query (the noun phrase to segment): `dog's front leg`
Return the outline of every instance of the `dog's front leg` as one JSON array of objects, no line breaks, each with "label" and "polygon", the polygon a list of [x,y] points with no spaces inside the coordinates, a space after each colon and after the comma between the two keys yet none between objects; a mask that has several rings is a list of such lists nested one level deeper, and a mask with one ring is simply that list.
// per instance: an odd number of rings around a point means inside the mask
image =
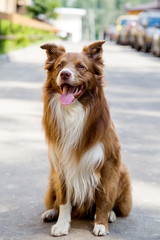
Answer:
[{"label": "dog's front leg", "polygon": [[70,227],[71,217],[71,204],[69,200],[68,200],[66,204],[62,205],[60,205],[59,210],[59,215],[58,220],[56,224],[52,226],[51,231],[51,235],[56,236],[58,236],[67,235]]},{"label": "dog's front leg", "polygon": [[108,215],[110,208],[109,210],[109,205],[107,199],[107,197],[102,188],[101,189],[97,189],[96,194],[96,212],[95,216],[94,227],[93,231],[94,235],[99,236],[104,236],[108,234],[109,234],[108,221]]}]

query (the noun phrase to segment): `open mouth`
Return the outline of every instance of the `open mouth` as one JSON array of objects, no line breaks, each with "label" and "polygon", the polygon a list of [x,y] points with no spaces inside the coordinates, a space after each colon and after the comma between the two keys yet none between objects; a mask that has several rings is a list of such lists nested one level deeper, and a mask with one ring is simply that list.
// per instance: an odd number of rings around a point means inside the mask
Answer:
[{"label": "open mouth", "polygon": [[72,103],[76,98],[78,98],[81,93],[83,89],[83,85],[75,86],[73,86],[67,83],[65,83],[61,85],[60,88],[61,95],[60,96],[60,100],[62,105],[68,105]]}]

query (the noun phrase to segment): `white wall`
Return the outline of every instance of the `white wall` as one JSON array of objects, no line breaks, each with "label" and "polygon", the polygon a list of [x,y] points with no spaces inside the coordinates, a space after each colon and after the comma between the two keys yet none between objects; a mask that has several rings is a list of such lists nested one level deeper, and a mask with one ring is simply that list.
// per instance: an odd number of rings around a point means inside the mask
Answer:
[{"label": "white wall", "polygon": [[0,11],[6,13],[15,13],[16,11],[16,0],[0,0]]},{"label": "white wall", "polygon": [[85,10],[81,9],[73,9],[68,8],[64,9],[58,9],[56,12],[58,13],[58,17],[55,21],[55,24],[60,30],[71,34],[71,40],[74,42],[80,42],[82,39],[82,18],[85,14]]}]

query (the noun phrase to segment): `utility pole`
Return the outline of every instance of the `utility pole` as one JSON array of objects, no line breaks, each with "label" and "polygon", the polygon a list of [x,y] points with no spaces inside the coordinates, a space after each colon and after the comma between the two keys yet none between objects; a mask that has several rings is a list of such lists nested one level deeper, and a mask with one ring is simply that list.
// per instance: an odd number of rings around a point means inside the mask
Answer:
[{"label": "utility pole", "polygon": [[95,19],[94,10],[93,9],[89,9],[88,12],[88,16],[90,28],[90,40],[94,41],[95,39]]},{"label": "utility pole", "polygon": [[115,3],[116,9],[118,9],[119,11],[120,7],[121,0],[116,0]]}]

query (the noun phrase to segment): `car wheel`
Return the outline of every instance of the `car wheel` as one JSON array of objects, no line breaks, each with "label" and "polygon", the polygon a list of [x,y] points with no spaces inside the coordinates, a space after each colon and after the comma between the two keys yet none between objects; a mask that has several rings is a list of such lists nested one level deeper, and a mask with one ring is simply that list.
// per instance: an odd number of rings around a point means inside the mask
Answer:
[{"label": "car wheel", "polygon": [[116,43],[119,44],[121,44],[120,36],[118,36]]},{"label": "car wheel", "polygon": [[144,42],[142,49],[142,51],[147,53],[148,51],[149,53],[149,49],[146,42]]},{"label": "car wheel", "polygon": [[159,47],[159,51],[156,52],[156,56],[159,57],[160,57],[160,49]]},{"label": "car wheel", "polygon": [[139,45],[137,40],[135,40],[134,44],[134,48],[138,51],[140,51],[141,47]]},{"label": "car wheel", "polygon": [[156,56],[156,53],[154,49],[152,47],[151,53],[152,51],[152,54]]}]

